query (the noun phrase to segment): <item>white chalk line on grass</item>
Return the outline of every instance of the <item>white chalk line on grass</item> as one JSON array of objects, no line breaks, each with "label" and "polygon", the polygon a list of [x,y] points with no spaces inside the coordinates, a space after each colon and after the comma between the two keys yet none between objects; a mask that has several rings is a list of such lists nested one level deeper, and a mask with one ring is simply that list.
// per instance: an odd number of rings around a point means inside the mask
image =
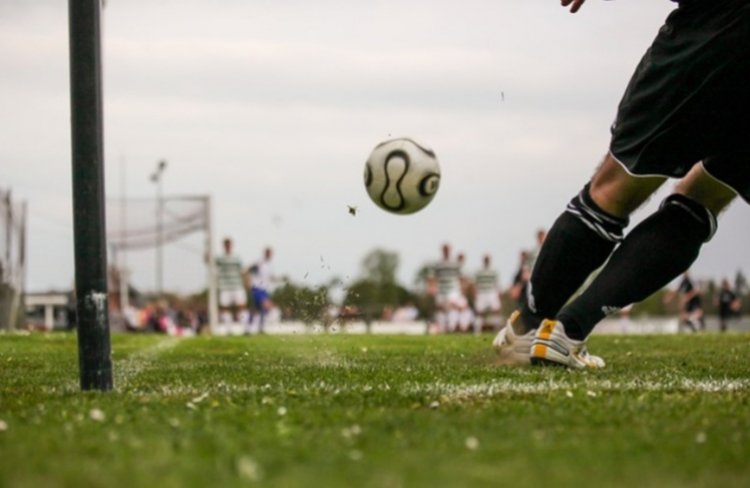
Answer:
[{"label": "white chalk line on grass", "polygon": [[151,345],[140,349],[130,355],[124,360],[115,362],[114,366],[115,386],[118,389],[127,389],[138,375],[155,363],[160,355],[176,347],[183,339],[176,337],[166,337]]},{"label": "white chalk line on grass", "polygon": [[505,379],[474,383],[427,383],[411,382],[395,386],[386,383],[370,384],[345,384],[317,382],[308,385],[288,384],[266,385],[216,383],[209,385],[166,385],[150,390],[133,391],[132,393],[143,395],[154,395],[164,397],[177,396],[225,395],[240,394],[262,394],[266,396],[284,395],[293,389],[295,396],[309,395],[314,396],[326,395],[383,393],[402,396],[423,396],[458,400],[485,399],[511,394],[522,394],[541,395],[559,392],[570,395],[576,392],[594,397],[604,393],[637,392],[682,392],[711,393],[750,392],[750,379],[712,379],[700,380],[683,378],[664,380],[634,380],[621,382],[609,380],[588,379],[580,382],[563,380],[533,382]]},{"label": "white chalk line on grass", "polygon": [[[130,388],[133,380],[142,372],[157,361],[158,356],[163,353],[174,348],[184,338],[174,337],[165,337],[154,344],[141,348],[129,355],[126,359],[119,361],[113,361],[113,377],[115,390],[126,390]],[[72,393],[80,391],[80,385],[76,382],[71,382],[60,385],[51,385],[44,388],[44,391],[49,394],[57,393],[61,392],[66,393]]]},{"label": "white chalk line on grass", "polygon": [[505,394],[545,394],[559,392],[566,392],[584,391],[588,393],[650,392],[665,392],[669,391],[682,392],[721,393],[740,391],[750,391],[750,379],[732,380],[696,380],[686,378],[677,380],[658,381],[650,380],[646,381],[638,380],[623,382],[608,380],[587,380],[582,382],[566,381],[526,382],[518,382],[511,380],[499,380],[486,383],[464,384],[429,384],[414,385],[410,392],[445,396],[452,398],[488,398]]}]

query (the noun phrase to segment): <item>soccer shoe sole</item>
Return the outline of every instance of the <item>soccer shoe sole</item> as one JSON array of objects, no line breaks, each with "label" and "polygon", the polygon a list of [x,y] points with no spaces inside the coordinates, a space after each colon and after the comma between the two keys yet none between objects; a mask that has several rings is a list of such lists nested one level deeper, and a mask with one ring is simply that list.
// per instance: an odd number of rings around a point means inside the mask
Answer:
[{"label": "soccer shoe sole", "polygon": [[532,348],[529,360],[531,365],[536,366],[565,368],[572,369],[602,369],[606,366],[604,362],[601,358],[593,359],[582,359],[571,354],[567,356],[554,352],[550,354],[548,349],[546,354],[540,353],[533,348],[541,345],[536,343]]},{"label": "soccer shoe sole", "polygon": [[543,366],[547,366],[564,367],[578,369],[583,368],[585,365],[579,365],[571,356],[570,352],[567,351],[564,353],[556,349],[560,346],[553,345],[551,341],[543,341],[535,340],[530,349],[529,360],[532,365]]}]

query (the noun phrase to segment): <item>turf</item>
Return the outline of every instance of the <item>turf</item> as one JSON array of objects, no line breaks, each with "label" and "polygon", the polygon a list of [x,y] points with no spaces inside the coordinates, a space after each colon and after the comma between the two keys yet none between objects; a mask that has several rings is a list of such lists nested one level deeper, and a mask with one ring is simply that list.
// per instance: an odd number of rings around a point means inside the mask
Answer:
[{"label": "turf", "polygon": [[604,371],[573,372],[554,368],[514,368],[495,365],[489,337],[449,336],[436,337],[324,335],[178,339],[154,336],[113,336],[116,391],[105,393],[79,392],[75,336],[60,334],[26,336],[0,335],[0,487],[58,486],[346,486],[369,487],[456,486],[749,486],[750,470],[750,334],[709,335],[593,337],[589,348],[607,358],[608,366]]}]

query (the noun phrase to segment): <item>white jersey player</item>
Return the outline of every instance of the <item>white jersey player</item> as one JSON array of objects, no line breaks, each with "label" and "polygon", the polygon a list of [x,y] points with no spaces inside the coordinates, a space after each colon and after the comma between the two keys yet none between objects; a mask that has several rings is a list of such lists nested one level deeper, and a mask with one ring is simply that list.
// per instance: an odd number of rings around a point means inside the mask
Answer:
[{"label": "white jersey player", "polygon": [[233,254],[233,243],[231,239],[225,238],[223,242],[224,254],[216,258],[217,282],[219,297],[220,320],[224,323],[233,322],[241,322],[247,319],[247,294],[244,286],[242,264],[240,258]]},{"label": "white jersey player", "polygon": [[451,258],[451,246],[445,243],[442,248],[442,259],[433,265],[431,278],[435,295],[438,312],[436,320],[442,332],[448,332],[456,330],[459,324],[460,310],[466,307],[467,302],[461,291],[460,272],[460,264]]},{"label": "white jersey player", "polygon": [[476,273],[475,280],[476,291],[475,306],[475,310],[478,317],[475,323],[475,332],[480,332],[485,325],[492,319],[499,320],[499,314],[501,307],[499,280],[497,272],[491,267],[491,258],[488,254],[483,257],[483,267]]},{"label": "white jersey player", "polygon": [[471,304],[470,298],[474,298],[474,285],[471,280],[464,272],[465,258],[465,254],[460,253],[456,256],[459,267],[459,278],[461,294],[463,298],[459,311],[458,327],[461,332],[470,332],[472,328],[472,324],[476,325],[475,314]]},{"label": "white jersey player", "polygon": [[254,309],[258,314],[258,332],[263,334],[266,317],[273,307],[270,294],[273,277],[271,266],[271,261],[273,257],[273,252],[272,248],[268,247],[264,251],[263,258],[252,266],[249,270],[252,282],[251,287],[251,292],[253,299]]}]

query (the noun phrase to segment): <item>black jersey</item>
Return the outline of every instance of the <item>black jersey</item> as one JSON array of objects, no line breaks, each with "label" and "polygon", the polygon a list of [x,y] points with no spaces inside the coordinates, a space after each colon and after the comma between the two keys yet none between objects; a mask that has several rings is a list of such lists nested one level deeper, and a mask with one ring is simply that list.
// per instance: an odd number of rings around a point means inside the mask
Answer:
[{"label": "black jersey", "polygon": [[689,277],[685,276],[679,286],[678,291],[686,295],[691,295],[688,299],[685,304],[685,309],[688,311],[692,311],[702,307],[701,299],[700,294]]},{"label": "black jersey", "polygon": [[733,312],[732,307],[737,297],[735,293],[728,289],[722,289],[719,293],[718,299],[719,311],[720,316],[726,317],[732,315]]}]

